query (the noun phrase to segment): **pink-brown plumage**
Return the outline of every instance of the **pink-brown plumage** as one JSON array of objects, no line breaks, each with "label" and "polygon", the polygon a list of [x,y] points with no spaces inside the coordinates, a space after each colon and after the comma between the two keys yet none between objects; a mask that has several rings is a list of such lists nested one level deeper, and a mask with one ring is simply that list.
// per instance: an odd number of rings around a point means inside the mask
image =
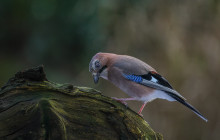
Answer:
[{"label": "pink-brown plumage", "polygon": [[124,103],[129,100],[136,100],[144,102],[144,103],[140,109],[139,113],[140,115],[146,103],[158,98],[161,99],[165,99],[169,101],[177,101],[190,108],[193,112],[206,121],[208,120],[200,114],[201,113],[192,106],[186,102],[184,97],[179,94],[178,92],[173,89],[166,79],[159,75],[156,70],[149,65],[142,61],[136,58],[130,56],[124,55],[120,55],[109,53],[97,53],[90,62],[89,67],[89,71],[93,73],[94,82],[97,83],[100,77],[104,78],[112,83],[123,91],[131,97],[129,98],[123,98],[119,99],[115,98],[114,99],[118,100]]}]

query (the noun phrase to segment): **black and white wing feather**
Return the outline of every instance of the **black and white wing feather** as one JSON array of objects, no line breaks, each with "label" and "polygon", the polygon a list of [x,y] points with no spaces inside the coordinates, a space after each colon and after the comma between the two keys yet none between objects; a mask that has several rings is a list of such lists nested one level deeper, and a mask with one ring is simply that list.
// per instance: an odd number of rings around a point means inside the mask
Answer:
[{"label": "black and white wing feather", "polygon": [[191,105],[185,101],[186,99],[175,90],[172,87],[165,78],[158,74],[154,72],[149,72],[148,74],[142,75],[124,74],[123,74],[125,78],[132,81],[143,85],[149,87],[159,90],[163,91],[170,96],[193,111],[194,113],[207,122],[208,120],[196,109]]},{"label": "black and white wing feather", "polygon": [[149,87],[159,90],[170,93],[171,94],[176,94],[174,95],[178,96],[183,99],[186,100],[185,98],[172,88],[172,87],[165,78],[158,74],[157,73],[149,72],[148,74],[142,75],[136,75],[130,74],[132,75],[124,74],[124,76],[125,78],[132,81],[143,85]]}]

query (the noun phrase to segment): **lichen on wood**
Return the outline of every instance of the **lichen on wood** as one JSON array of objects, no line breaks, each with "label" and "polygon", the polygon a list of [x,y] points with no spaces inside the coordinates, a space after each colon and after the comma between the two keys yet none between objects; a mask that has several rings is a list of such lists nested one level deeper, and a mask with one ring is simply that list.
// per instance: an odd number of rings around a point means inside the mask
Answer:
[{"label": "lichen on wood", "polygon": [[158,133],[154,132],[143,118],[133,111],[124,105],[110,98],[103,95],[98,91],[94,89],[85,87],[77,87],[70,84],[59,84],[48,81],[44,72],[42,65],[38,67],[19,72],[4,85],[0,90],[0,139],[4,139],[8,140],[12,139],[43,140],[77,140],[98,139],[115,140],[119,139],[123,140],[144,139],[152,140],[150,139],[160,140],[164,138]]}]

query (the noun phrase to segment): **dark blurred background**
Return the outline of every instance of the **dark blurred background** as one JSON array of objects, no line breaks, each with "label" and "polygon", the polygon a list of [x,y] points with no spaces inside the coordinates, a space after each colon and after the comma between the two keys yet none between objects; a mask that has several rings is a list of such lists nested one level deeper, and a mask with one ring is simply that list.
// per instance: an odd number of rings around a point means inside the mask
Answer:
[{"label": "dark blurred background", "polygon": [[[181,93],[194,106],[205,116],[210,120],[206,123],[185,107],[180,104],[163,100],[157,100],[147,105],[143,112],[145,120],[149,123],[154,130],[163,134],[164,138],[170,140],[216,140],[220,138],[220,73],[220,1],[216,0],[172,0],[98,0],[94,1],[78,0],[0,0],[0,87],[18,71],[38,65],[43,63],[49,80],[61,83],[71,83],[78,86],[86,86],[95,88],[103,92],[104,96],[127,97],[124,93],[105,80],[100,80],[99,85],[94,85],[91,75],[88,70],[88,65],[91,58],[96,52],[109,52],[134,56],[150,64],[162,75],[168,79],[175,89]],[[130,101],[129,105],[133,110],[138,111],[141,104],[140,102]]]}]

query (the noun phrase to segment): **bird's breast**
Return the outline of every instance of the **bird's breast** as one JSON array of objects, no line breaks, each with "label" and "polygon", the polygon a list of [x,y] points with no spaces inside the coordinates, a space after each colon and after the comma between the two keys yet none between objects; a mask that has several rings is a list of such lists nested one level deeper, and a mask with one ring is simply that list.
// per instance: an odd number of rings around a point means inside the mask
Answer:
[{"label": "bird's breast", "polygon": [[129,80],[128,80],[121,76],[122,77],[110,77],[109,80],[110,81],[117,87],[121,89],[124,92],[131,97],[133,97],[137,99],[137,100],[141,100],[146,97],[149,96],[152,92],[153,94],[154,89],[153,89],[149,87],[144,86]]}]

